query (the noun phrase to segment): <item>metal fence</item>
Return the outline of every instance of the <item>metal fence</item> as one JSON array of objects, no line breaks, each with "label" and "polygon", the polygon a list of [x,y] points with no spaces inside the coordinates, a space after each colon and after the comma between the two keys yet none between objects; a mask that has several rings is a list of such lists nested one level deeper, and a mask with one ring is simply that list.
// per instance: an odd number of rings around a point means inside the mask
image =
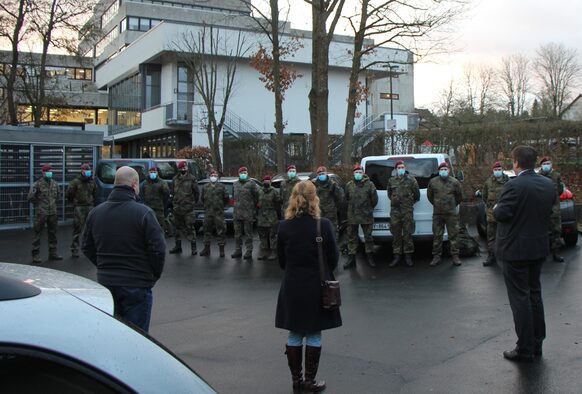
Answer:
[{"label": "metal fence", "polygon": [[12,228],[24,228],[32,226],[33,208],[27,199],[29,190],[33,182],[42,176],[41,169],[42,165],[48,163],[52,164],[53,178],[59,185],[59,194],[58,221],[63,222],[72,218],[72,205],[66,200],[66,192],[69,182],[75,178],[80,172],[80,166],[84,163],[90,163],[95,166],[98,152],[96,146],[81,146],[26,144],[16,143],[12,144],[0,143],[0,230]]}]

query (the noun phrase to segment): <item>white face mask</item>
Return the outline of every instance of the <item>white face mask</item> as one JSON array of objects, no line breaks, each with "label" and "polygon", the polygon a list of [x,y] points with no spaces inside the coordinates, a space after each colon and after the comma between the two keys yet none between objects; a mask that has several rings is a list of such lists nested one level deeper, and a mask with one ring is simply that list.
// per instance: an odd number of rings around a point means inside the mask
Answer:
[{"label": "white face mask", "polygon": [[218,178],[214,176],[211,176],[210,179],[211,182],[213,183],[217,182]]}]

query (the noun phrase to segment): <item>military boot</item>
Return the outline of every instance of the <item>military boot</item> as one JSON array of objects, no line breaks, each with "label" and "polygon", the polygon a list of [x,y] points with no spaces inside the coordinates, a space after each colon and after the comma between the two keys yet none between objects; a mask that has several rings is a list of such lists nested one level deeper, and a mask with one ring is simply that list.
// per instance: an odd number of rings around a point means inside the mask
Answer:
[{"label": "military boot", "polygon": [[266,259],[267,255],[268,255],[267,250],[261,248],[259,254],[257,258],[258,260],[262,260]]},{"label": "military boot", "polygon": [[79,257],[79,253],[78,250],[72,249],[71,252],[71,257],[73,258],[77,258]]},{"label": "military boot", "polygon": [[221,257],[225,257],[225,245],[219,245],[219,256]]},{"label": "military boot", "polygon": [[492,266],[496,264],[496,260],[495,256],[493,252],[489,252],[487,258],[483,263],[483,267]]},{"label": "military boot", "polygon": [[375,262],[373,253],[368,253],[366,254],[367,260],[367,262],[370,267],[374,268],[376,267],[376,263]]},{"label": "military boot", "polygon": [[242,248],[237,246],[233,254],[231,254],[231,258],[238,258],[242,257]]},{"label": "military boot", "polygon": [[273,261],[271,260],[275,260],[277,259],[277,255],[275,250],[271,250],[267,258],[267,259]]},{"label": "military boot", "polygon": [[200,252],[200,256],[209,256],[210,254],[210,244],[205,242],[203,250]]},{"label": "military boot", "polygon": [[356,267],[356,256],[351,254],[349,256],[348,254],[348,259],[346,261],[343,266],[344,269],[351,269]]},{"label": "military boot", "polygon": [[42,262],[42,261],[39,254],[37,253],[33,253],[32,258],[32,263],[35,264],[41,264]]},{"label": "military boot", "polygon": [[182,253],[181,240],[176,240],[175,243],[174,247],[168,252],[171,254],[178,254]]},{"label": "military boot", "polygon": [[197,249],[196,242],[191,242],[191,255],[194,256],[198,254],[197,251]]},{"label": "military boot", "polygon": [[453,265],[458,266],[460,266],[462,264],[460,259],[459,256],[460,255],[452,255],[452,261]]},{"label": "military boot", "polygon": [[57,251],[53,249],[54,250],[49,250],[49,255],[48,260],[50,261],[54,261],[63,260],[63,257],[57,253]]},{"label": "military boot", "polygon": [[553,261],[556,262],[564,262],[564,258],[559,254],[559,249],[553,249],[552,252]]},{"label": "military boot", "polygon": [[399,254],[395,254],[393,259],[392,261],[389,265],[390,268],[396,267],[399,263],[401,259],[401,255]]},{"label": "military boot", "polygon": [[439,265],[441,261],[441,256],[439,255],[434,255],[432,261],[428,265],[433,267]]},{"label": "military boot", "polygon": [[407,253],[406,255],[405,253],[405,262],[408,267],[412,267],[414,264],[413,260],[412,259],[412,254]]},{"label": "military boot", "polygon": [[243,257],[244,260],[252,260],[252,249],[247,249]]}]

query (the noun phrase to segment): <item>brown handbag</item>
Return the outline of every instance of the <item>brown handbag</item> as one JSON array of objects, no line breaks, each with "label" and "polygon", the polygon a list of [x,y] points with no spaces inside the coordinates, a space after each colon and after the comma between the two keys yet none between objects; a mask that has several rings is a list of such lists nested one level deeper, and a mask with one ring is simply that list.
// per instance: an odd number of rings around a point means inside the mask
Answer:
[{"label": "brown handbag", "polygon": [[318,258],[320,270],[320,275],[322,290],[322,308],[326,310],[333,310],[338,309],[341,305],[340,282],[336,280],[327,280],[326,270],[324,262],[323,251],[322,247],[323,239],[321,235],[321,222],[319,218],[316,219],[317,225],[316,241],[318,249]]}]

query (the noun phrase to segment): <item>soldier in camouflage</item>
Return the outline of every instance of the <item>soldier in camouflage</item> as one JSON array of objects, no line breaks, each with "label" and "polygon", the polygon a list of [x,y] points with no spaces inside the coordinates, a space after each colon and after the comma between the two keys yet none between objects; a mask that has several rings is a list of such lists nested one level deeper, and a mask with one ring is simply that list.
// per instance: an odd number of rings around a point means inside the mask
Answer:
[{"label": "soldier in camouflage", "polygon": [[541,167],[540,174],[552,180],[556,188],[556,196],[550,219],[551,247],[554,262],[564,262],[564,258],[560,254],[560,249],[562,244],[561,237],[561,221],[560,200],[560,196],[564,191],[564,185],[562,182],[560,173],[554,170],[552,166],[552,159],[548,156],[544,156],[540,162]]},{"label": "soldier in camouflage", "polygon": [[213,169],[209,175],[210,182],[205,185],[202,190],[201,199],[204,206],[204,219],[203,223],[204,233],[204,248],[199,256],[210,256],[210,246],[214,230],[218,240],[220,258],[225,256],[225,237],[226,227],[224,213],[224,209],[229,200],[229,196],[224,185],[219,182],[218,173]]},{"label": "soldier in camouflage", "polygon": [[396,175],[389,178],[387,190],[388,197],[390,200],[390,230],[393,236],[392,246],[393,250],[393,260],[388,267],[394,267],[400,262],[402,253],[404,253],[406,266],[413,267],[412,255],[414,252],[414,244],[412,239],[412,235],[415,230],[415,224],[413,214],[413,206],[420,198],[420,193],[418,184],[415,178],[407,173],[404,162],[401,160],[395,164]]},{"label": "soldier in camouflage", "polygon": [[287,167],[287,178],[282,181],[280,188],[280,193],[282,200],[281,213],[283,214],[280,216],[284,217],[285,211],[288,205],[289,199],[291,195],[293,188],[300,180],[297,176],[297,172],[295,164],[289,164]]},{"label": "soldier in camouflage", "polygon": [[73,258],[79,258],[79,239],[80,235],[83,230],[87,216],[94,206],[97,195],[97,187],[92,175],[92,170],[90,164],[83,164],[81,167],[81,173],[74,179],[70,182],[66,194],[67,200],[73,204],[73,230],[71,248],[71,254]]},{"label": "soldier in camouflage", "polygon": [[496,258],[494,252],[497,224],[493,215],[493,208],[499,199],[505,183],[509,181],[509,177],[504,172],[500,162],[494,162],[492,169],[493,173],[486,181],[484,185],[482,196],[486,206],[487,232],[487,241],[488,255],[486,261],[483,262],[483,266],[491,266],[496,264]]},{"label": "soldier in camouflage", "polygon": [[199,198],[199,189],[196,178],[189,173],[187,161],[180,161],[178,164],[178,173],[173,179],[173,186],[174,190],[173,199],[173,213],[175,228],[175,247],[168,252],[172,254],[178,253],[182,253],[181,236],[182,235],[191,242],[191,256],[197,255],[196,240],[196,233],[194,207]]},{"label": "soldier in camouflage", "polygon": [[247,260],[252,260],[253,241],[252,238],[253,223],[256,206],[258,202],[258,187],[255,182],[249,179],[247,167],[239,167],[239,179],[234,184],[234,199],[235,201],[233,227],[234,225],[235,250],[231,257],[234,258],[240,258],[242,255],[242,243],[244,235],[246,250],[243,258]]},{"label": "soldier in camouflage", "polygon": [[157,221],[165,232],[169,234],[170,230],[165,219],[165,211],[166,203],[169,199],[170,191],[168,184],[159,177],[159,172],[156,166],[149,169],[148,176],[144,183],[142,195],[144,203],[154,211]]},{"label": "soldier in camouflage", "polygon": [[32,203],[35,209],[33,224],[32,257],[32,263],[38,264],[42,262],[40,258],[40,241],[43,228],[47,224],[49,253],[49,260],[62,260],[62,256],[58,255],[57,250],[57,226],[58,222],[57,213],[57,205],[59,198],[59,186],[53,179],[52,165],[48,164],[42,165],[42,177],[33,183],[28,195],[28,201]]},{"label": "soldier in camouflage", "polygon": [[445,228],[447,229],[452,260],[454,266],[460,266],[458,238],[459,230],[459,215],[456,208],[462,201],[462,192],[460,182],[450,175],[450,168],[447,162],[441,162],[438,168],[439,172],[439,176],[432,178],[428,185],[427,192],[428,201],[433,205],[432,229],[433,233],[433,243],[432,250],[433,258],[429,265],[434,267],[441,262],[442,245]]},{"label": "soldier in camouflage", "polygon": [[344,269],[350,269],[356,267],[356,255],[358,243],[358,227],[361,226],[364,234],[365,244],[365,250],[368,264],[371,268],[376,266],[373,256],[373,240],[371,235],[373,226],[373,210],[378,201],[376,188],[372,181],[364,174],[363,169],[358,163],[353,168],[354,179],[347,183],[345,190],[345,197],[348,203],[348,224],[347,228],[348,244],[348,259],[344,265]]},{"label": "soldier in camouflage", "polygon": [[320,166],[317,170],[317,177],[314,182],[320,202],[319,207],[320,205],[321,216],[330,220],[335,231],[336,241],[338,238],[338,209],[344,197],[343,189],[333,180],[329,176],[326,167]]},{"label": "soldier in camouflage", "polygon": [[276,245],[278,222],[278,212],[281,202],[279,191],[271,186],[271,176],[264,176],[262,180],[263,182],[263,187],[259,189],[258,193],[257,216],[257,221],[260,244],[260,252],[258,258],[260,260],[267,258],[270,260],[276,260]]}]

